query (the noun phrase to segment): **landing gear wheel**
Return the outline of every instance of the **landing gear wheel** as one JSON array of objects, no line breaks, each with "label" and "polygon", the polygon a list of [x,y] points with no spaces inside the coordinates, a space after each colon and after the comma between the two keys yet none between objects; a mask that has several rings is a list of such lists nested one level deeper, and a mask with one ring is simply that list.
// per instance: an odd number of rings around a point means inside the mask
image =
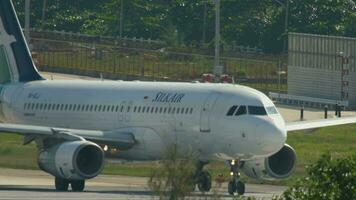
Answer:
[{"label": "landing gear wheel", "polygon": [[245,184],[243,182],[239,181],[237,181],[236,186],[236,190],[239,195],[243,195],[245,192]]},{"label": "landing gear wheel", "polygon": [[228,186],[228,192],[231,196],[232,195],[235,193],[236,189],[236,185],[234,181],[229,181]]},{"label": "landing gear wheel", "polygon": [[212,184],[212,181],[210,173],[205,171],[202,171],[199,176],[198,179],[198,183],[197,183],[199,190],[199,191],[204,192],[209,192],[211,188]]},{"label": "landing gear wheel", "polygon": [[71,181],[71,186],[72,190],[78,192],[82,192],[84,190],[85,184],[85,180],[74,180],[76,181]]},{"label": "landing gear wheel", "polygon": [[57,191],[68,191],[69,182],[68,180],[56,177],[55,180],[55,187]]},{"label": "landing gear wheel", "polygon": [[238,172],[238,168],[241,167],[241,162],[234,160],[229,160],[228,163],[230,167],[230,173],[232,177],[228,184],[228,193],[231,195],[233,195],[236,191],[238,195],[243,195],[245,192],[245,185],[244,183],[240,181],[240,173]]}]

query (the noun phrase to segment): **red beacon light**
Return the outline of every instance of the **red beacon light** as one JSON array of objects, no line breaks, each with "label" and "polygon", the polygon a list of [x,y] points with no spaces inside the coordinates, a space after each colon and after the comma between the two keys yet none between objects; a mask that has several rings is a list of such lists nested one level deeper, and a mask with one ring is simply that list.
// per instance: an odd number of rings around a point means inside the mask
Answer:
[{"label": "red beacon light", "polygon": [[224,74],[220,76],[220,79],[221,83],[233,83],[232,77],[226,74]]},{"label": "red beacon light", "polygon": [[213,83],[215,78],[215,75],[213,74],[203,74],[202,77],[202,82],[205,83]]}]

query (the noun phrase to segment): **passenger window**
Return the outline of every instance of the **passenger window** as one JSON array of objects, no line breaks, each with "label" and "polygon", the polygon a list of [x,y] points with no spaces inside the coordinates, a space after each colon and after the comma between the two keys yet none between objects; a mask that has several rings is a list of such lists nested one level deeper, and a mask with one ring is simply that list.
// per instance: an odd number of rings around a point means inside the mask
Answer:
[{"label": "passenger window", "polygon": [[235,112],[237,108],[237,106],[235,105],[231,107],[230,108],[228,111],[226,115],[228,116],[232,116]]},{"label": "passenger window", "polygon": [[179,114],[180,112],[180,108],[177,108],[177,112],[175,113]]},{"label": "passenger window", "polygon": [[193,112],[193,108],[190,108],[190,114],[194,113]]},{"label": "passenger window", "polygon": [[165,106],[163,113],[165,114],[167,112],[167,108]]},{"label": "passenger window", "polygon": [[130,106],[127,107],[127,112],[130,112]]},{"label": "passenger window", "polygon": [[35,106],[34,102],[33,104],[32,102],[31,109],[34,110]]},{"label": "passenger window", "polygon": [[185,108],[185,114],[188,114],[189,110],[189,108]]},{"label": "passenger window", "polygon": [[155,113],[158,113],[159,108],[157,106],[155,109]]},{"label": "passenger window", "polygon": [[240,106],[235,114],[235,116],[237,116],[247,114],[247,111],[246,106]]},{"label": "passenger window", "polygon": [[260,106],[248,106],[249,114],[254,115],[267,115],[265,108]]},{"label": "passenger window", "polygon": [[139,105],[138,110],[137,112],[140,113],[141,111],[141,105],[140,107]]},{"label": "passenger window", "polygon": [[135,105],[134,108],[133,112],[135,113],[137,109],[137,107]]},{"label": "passenger window", "polygon": [[162,113],[163,109],[163,107],[160,107],[159,109],[159,113]]},{"label": "passenger window", "polygon": [[154,109],[154,107],[151,107],[151,113],[153,113]]}]

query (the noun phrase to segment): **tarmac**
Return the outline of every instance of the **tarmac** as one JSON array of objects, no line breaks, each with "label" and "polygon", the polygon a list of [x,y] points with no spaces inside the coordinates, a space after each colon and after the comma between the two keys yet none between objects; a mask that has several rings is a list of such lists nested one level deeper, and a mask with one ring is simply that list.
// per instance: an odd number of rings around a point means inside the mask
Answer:
[{"label": "tarmac", "polygon": [[[27,200],[72,200],[85,200],[98,199],[109,200],[113,199],[117,200],[124,199],[159,199],[149,189],[147,185],[147,178],[137,177],[100,175],[94,179],[86,181],[86,187],[84,192],[58,192],[54,190],[54,178],[44,172],[35,170],[5,169],[0,169],[0,200],[6,199],[7,200],[16,199]],[[245,196],[252,196],[258,199],[271,199],[274,195],[279,195],[285,191],[287,187],[262,184],[247,184]],[[234,199],[227,192],[227,183],[223,183],[220,188],[213,182],[213,191],[205,194],[196,191],[188,199]],[[300,120],[300,108],[295,108],[287,106],[278,106],[279,111],[287,121],[296,121]],[[66,80],[75,79],[94,80],[94,78],[54,73],[41,72],[47,79],[59,79]],[[305,120],[320,119],[324,117],[324,112],[320,110],[310,109],[304,111]],[[355,112],[344,112],[342,116],[355,115]],[[329,112],[329,117],[334,117],[333,113]]]},{"label": "tarmac", "polygon": [[[54,178],[44,172],[36,170],[31,170],[9,169],[0,168],[0,199],[45,200],[65,199],[66,200],[71,199],[80,200],[103,199],[107,200],[116,199],[158,199],[158,197],[153,195],[147,186],[148,179],[141,177],[116,176],[110,175],[100,175],[97,177],[86,182],[86,187],[84,192],[58,192],[54,190]],[[281,194],[287,187],[282,186],[247,184],[245,196],[253,196],[259,199],[270,199],[275,195]],[[205,194],[197,191],[190,197],[187,199],[233,199],[227,192],[227,183],[224,183],[221,187],[217,187],[214,183],[213,191]]]}]

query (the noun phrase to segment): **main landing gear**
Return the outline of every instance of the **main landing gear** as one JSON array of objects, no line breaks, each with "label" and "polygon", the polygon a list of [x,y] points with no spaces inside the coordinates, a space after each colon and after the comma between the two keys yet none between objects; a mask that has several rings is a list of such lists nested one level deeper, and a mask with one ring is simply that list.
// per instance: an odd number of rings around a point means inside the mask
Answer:
[{"label": "main landing gear", "polygon": [[228,184],[228,192],[231,196],[232,195],[235,193],[242,195],[245,193],[245,185],[240,179],[240,174],[238,171],[239,166],[240,168],[240,163],[236,160],[229,160],[228,163],[230,167],[230,171],[231,179]]},{"label": "main landing gear", "polygon": [[56,177],[55,180],[55,187],[57,191],[68,191],[69,184],[71,185],[72,191],[80,192],[84,190],[85,184],[85,180],[69,180]]},{"label": "main landing gear", "polygon": [[208,192],[211,190],[212,184],[212,180],[211,176],[209,172],[204,170],[203,169],[206,164],[208,164],[208,162],[199,161],[197,165],[196,171],[194,177],[194,189],[195,187],[195,183],[198,187],[199,191],[204,192]]}]

